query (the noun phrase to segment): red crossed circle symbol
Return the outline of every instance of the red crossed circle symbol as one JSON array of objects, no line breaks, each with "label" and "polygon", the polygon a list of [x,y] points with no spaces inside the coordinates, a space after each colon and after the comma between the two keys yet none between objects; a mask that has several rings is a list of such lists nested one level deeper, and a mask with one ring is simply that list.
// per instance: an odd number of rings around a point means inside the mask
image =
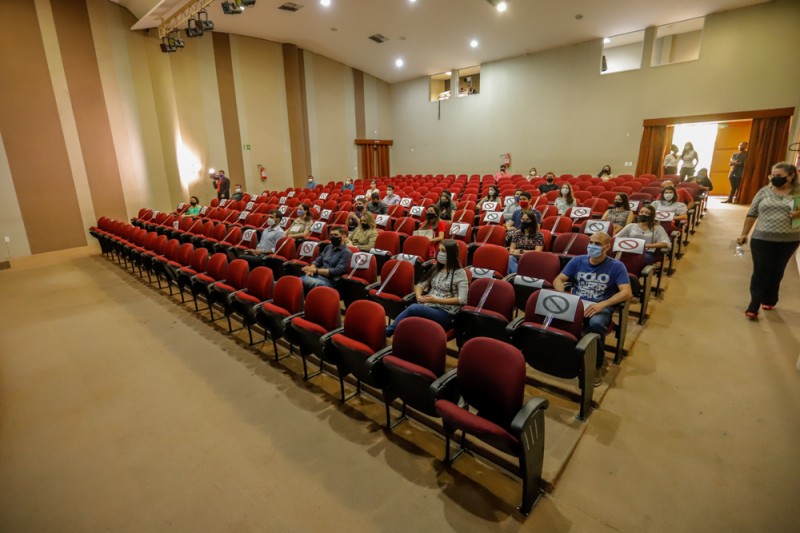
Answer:
[{"label": "red crossed circle symbol", "polygon": [[303,244],[302,250],[304,255],[308,255],[312,254],[315,247],[315,243],[311,242],[307,242]]},{"label": "red crossed circle symbol", "polygon": [[656,218],[660,220],[665,220],[669,218],[670,217],[670,213],[665,211],[661,211],[656,213]]},{"label": "red crossed circle symbol", "polygon": [[632,250],[636,249],[639,245],[638,241],[632,240],[624,239],[617,242],[619,248],[625,250]]},{"label": "red crossed circle symbol", "polygon": [[366,264],[368,260],[367,254],[357,254],[355,257],[355,263],[360,266]]}]

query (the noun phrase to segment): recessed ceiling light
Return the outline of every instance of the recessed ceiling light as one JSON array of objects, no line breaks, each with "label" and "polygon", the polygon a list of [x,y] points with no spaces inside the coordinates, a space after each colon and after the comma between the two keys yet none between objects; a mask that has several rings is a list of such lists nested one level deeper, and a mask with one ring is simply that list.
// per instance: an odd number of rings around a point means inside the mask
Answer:
[{"label": "recessed ceiling light", "polygon": [[446,73],[445,71],[445,75],[450,76],[452,75],[452,72],[451,71],[447,71]]},{"label": "recessed ceiling light", "polygon": [[416,0],[409,0],[410,3],[416,3]]},{"label": "recessed ceiling light", "polygon": [[320,4],[325,7],[326,7],[330,6],[331,2],[331,0],[320,0]]},{"label": "recessed ceiling light", "polygon": [[507,9],[507,3],[504,1],[500,1],[496,6],[497,11],[500,12],[505,12]]},{"label": "recessed ceiling light", "polygon": [[609,44],[611,42],[610,38],[604,38],[603,41],[604,44]]},{"label": "recessed ceiling light", "polygon": [[479,44],[477,40],[476,39],[472,39],[470,42],[470,47],[474,48],[478,47]]},{"label": "recessed ceiling light", "polygon": [[400,68],[404,66],[404,61],[402,58],[398,58],[395,62],[396,67]]}]

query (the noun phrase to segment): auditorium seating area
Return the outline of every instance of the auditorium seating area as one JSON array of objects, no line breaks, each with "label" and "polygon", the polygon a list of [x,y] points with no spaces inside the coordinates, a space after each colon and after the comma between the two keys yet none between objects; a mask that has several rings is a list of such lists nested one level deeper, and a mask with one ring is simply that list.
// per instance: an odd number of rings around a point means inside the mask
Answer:
[{"label": "auditorium seating area", "polygon": [[[594,388],[596,353],[604,350],[609,368],[621,365],[686,254],[706,212],[706,194],[693,183],[678,183],[678,176],[622,175],[605,182],[589,175],[561,175],[555,183],[571,183],[580,207],[559,215],[550,208],[557,195],[539,193],[540,179],[529,181],[519,175],[497,180],[493,175],[426,175],[375,178],[382,196],[391,183],[402,201],[375,219],[380,233],[374,249],[366,254],[355,249],[348,273],[332,288],[318,287],[303,295],[300,267],[311,261],[329,244],[328,233],[335,226],[347,231],[346,217],[369,186],[369,180],[355,180],[355,191],[342,193],[343,182],[243,196],[242,201],[214,200],[195,217],[182,216],[188,205],[180,203],[172,213],[143,208],[131,222],[101,217],[91,231],[108,258],[215,326],[225,317],[225,325],[213,329],[233,335],[246,330],[248,345],[261,352],[268,341],[272,359],[300,356],[306,381],[323,372],[339,378],[341,403],[363,392],[385,406],[387,432],[408,417],[444,436],[442,459],[448,465],[467,449],[516,474],[522,481],[521,511],[527,515],[542,491],[552,487],[569,457],[555,469],[546,467],[549,397],[555,395],[570,404],[576,420],[584,427],[615,374],[608,370],[602,387]],[[610,247],[609,254],[626,264],[635,297],[617,308],[603,347],[597,334],[583,334],[583,303],[579,303],[572,322],[537,314],[537,302],[570,258],[585,253],[588,236],[602,227],[613,239],[613,226],[596,224],[618,192],[629,194],[634,212],[657,197],[663,180],[672,180],[693,204],[687,221],[659,220],[673,243],[652,265],[645,265],[642,254],[624,252],[625,247]],[[429,238],[413,234],[429,206],[447,189],[457,204],[451,221],[445,221],[445,236],[459,242],[461,261],[470,275],[469,302],[457,312],[453,329],[449,331],[419,317],[402,322],[392,339],[386,339],[383,328],[414,300],[413,285],[432,264]],[[524,253],[516,274],[508,274],[502,209],[517,188],[532,193],[531,207],[543,214],[544,251]],[[300,205],[309,205],[315,222],[307,240],[284,237],[260,267],[251,269],[238,254],[257,245],[270,210],[283,212],[281,226],[288,229]],[[504,201],[475,207],[490,185],[496,185]],[[309,374],[309,363],[319,370]],[[393,408],[401,415],[393,420]]]}]

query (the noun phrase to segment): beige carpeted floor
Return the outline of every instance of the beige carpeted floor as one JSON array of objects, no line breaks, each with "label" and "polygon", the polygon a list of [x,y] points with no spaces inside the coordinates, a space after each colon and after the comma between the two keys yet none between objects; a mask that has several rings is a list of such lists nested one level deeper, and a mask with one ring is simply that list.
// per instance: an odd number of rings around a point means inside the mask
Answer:
[{"label": "beige carpeted floor", "polygon": [[334,396],[339,386],[328,376],[305,385],[298,377],[300,365],[294,358],[273,365],[126,273],[91,250],[76,250],[19,260],[0,274],[0,519],[1,531],[518,531],[796,531],[800,513],[796,503],[800,480],[800,372],[794,369],[800,348],[800,279],[793,263],[785,278],[779,308],[752,324],[744,319],[750,258],[735,258],[728,246],[740,227],[743,208],[713,203],[668,289],[588,426],[554,492],[544,496],[527,520],[514,512],[520,486],[505,474],[468,456],[450,470],[441,467],[442,440],[419,425],[405,424],[390,438],[379,428],[383,408],[368,398],[356,399],[352,408],[341,408]]}]

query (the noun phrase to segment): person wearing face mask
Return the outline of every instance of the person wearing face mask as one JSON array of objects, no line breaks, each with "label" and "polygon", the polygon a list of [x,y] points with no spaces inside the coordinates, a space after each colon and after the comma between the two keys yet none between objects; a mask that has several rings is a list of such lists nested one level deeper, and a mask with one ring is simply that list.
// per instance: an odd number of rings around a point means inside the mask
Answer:
[{"label": "person wearing face mask", "polygon": [[444,239],[445,224],[439,218],[439,213],[436,205],[430,205],[426,211],[426,217],[419,229],[413,232],[414,235],[422,235],[428,237],[431,242],[428,258],[433,258],[439,245]]},{"label": "person wearing face mask", "polygon": [[376,193],[380,196],[380,191],[378,190],[378,186],[377,181],[373,179],[373,180],[370,181],[370,187],[365,193],[365,198],[369,199],[373,196],[372,195]]},{"label": "person wearing face mask", "polygon": [[452,215],[456,208],[456,204],[452,200],[451,193],[448,191],[442,191],[439,201],[436,205],[439,211],[439,218],[442,220],[452,220]]},{"label": "person wearing face mask", "polygon": [[623,193],[618,193],[615,198],[613,205],[606,211],[602,217],[602,220],[611,221],[615,229],[615,233],[634,221],[634,215],[630,208],[630,204],[627,194]]},{"label": "person wearing face mask", "polygon": [[662,189],[662,192],[659,198],[650,204],[656,211],[663,211],[675,213],[674,220],[679,221],[684,221],[688,219],[687,208],[686,204],[678,200],[678,194],[674,186],[668,185]]},{"label": "person wearing face mask", "polygon": [[348,192],[354,192],[354,186],[351,178],[348,177],[345,182],[345,183],[342,187],[340,192],[343,193],[350,191]]},{"label": "person wearing face mask", "polygon": [[200,213],[201,207],[199,204],[199,199],[195,196],[191,196],[189,201],[190,206],[185,212],[184,210],[183,216],[195,216]]},{"label": "person wearing face mask", "polygon": [[217,196],[219,200],[226,199],[230,198],[230,180],[225,174],[224,170],[219,170],[211,176],[212,182],[214,186],[217,191]]},{"label": "person wearing face mask", "polygon": [[492,185],[488,187],[486,196],[483,197],[476,205],[477,209],[481,210],[484,203],[489,202],[500,202],[500,200],[497,186]]},{"label": "person wearing face mask", "polygon": [[357,228],[360,221],[362,215],[366,210],[363,200],[357,200],[354,206],[354,210],[349,213],[347,220],[348,231],[352,232]]},{"label": "person wearing face mask", "polygon": [[699,160],[699,157],[696,151],[695,151],[691,142],[687,142],[684,147],[683,151],[680,155],[680,159],[682,163],[680,170],[680,178],[682,182],[687,176],[694,175],[696,165]]},{"label": "person wearing face mask", "polygon": [[560,189],[558,185],[554,183],[555,177],[554,173],[548,172],[545,176],[545,183],[540,184],[538,188],[542,194],[546,194],[547,192]]},{"label": "person wearing face mask", "polygon": [[[692,209],[695,205],[695,201],[692,195],[689,190],[683,187],[679,188],[675,187],[674,185],[671,180],[666,180],[661,183],[662,190],[667,187],[674,186],[677,200],[685,205],[686,205],[687,211]],[[689,181],[694,178],[696,178],[696,176],[692,177],[687,177],[685,181]]]},{"label": "person wearing face mask", "polygon": [[307,179],[307,183],[305,187],[307,189],[315,189],[317,185],[312,175],[309,175]]},{"label": "person wearing face mask", "polygon": [[452,328],[454,313],[467,302],[468,286],[468,280],[466,272],[460,263],[458,246],[455,241],[447,239],[441,242],[437,247],[436,264],[415,287],[416,302],[405,309],[386,329],[386,336],[391,338],[397,325],[404,319],[410,316],[415,316],[431,320],[441,325],[446,331]]},{"label": "person wearing face mask", "polygon": [[522,190],[517,188],[514,193],[514,201],[505,206],[502,213],[502,217],[507,226],[512,220],[513,216],[515,212],[519,211],[521,207],[520,205]]},{"label": "person wearing face mask", "polygon": [[[568,280],[572,285],[572,293],[578,295],[584,303],[585,330],[600,335],[600,348],[597,353],[596,368],[601,369],[604,359],[605,336],[613,315],[613,307],[631,299],[632,293],[628,271],[623,263],[605,255],[610,246],[610,237],[601,231],[591,235],[586,255],[577,256],[570,260],[563,270],[553,281],[554,290],[565,292]],[[594,385],[599,386],[602,382],[602,376],[598,370]]]},{"label": "person wearing face mask", "polygon": [[[537,226],[541,224],[542,218],[542,214],[537,210],[532,208],[532,196],[530,192],[526,191],[520,192],[519,209],[513,212],[511,219],[506,224],[506,230],[521,229],[521,219],[524,212],[528,212],[534,216]],[[546,202],[540,202],[542,205],[546,205]]]},{"label": "person wearing face mask", "polygon": [[299,206],[296,213],[297,217],[292,223],[287,236],[296,239],[305,239],[309,235],[314,221],[311,214],[310,209],[308,204],[304,203]]},{"label": "person wearing face mask", "polygon": [[519,258],[527,251],[542,251],[545,243],[543,234],[538,231],[538,226],[536,222],[536,218],[531,211],[523,211],[521,218],[521,228],[517,230],[512,230],[507,236],[507,241],[510,242],[509,253],[508,273],[513,274],[517,272]]},{"label": "person wearing face mask", "polygon": [[380,192],[372,192],[370,196],[370,201],[366,205],[366,210],[374,215],[387,214],[388,210],[387,205],[380,200]]},{"label": "person wearing face mask", "polygon": [[556,199],[554,204],[558,211],[559,216],[565,214],[567,210],[573,207],[577,207],[577,202],[574,197],[572,187],[569,183],[562,183],[559,195]]},{"label": "person wearing face mask", "polygon": [[789,163],[781,162],[772,167],[769,184],[758,191],[754,197],[745,219],[741,234],[737,240],[739,245],[745,245],[751,230],[750,244],[753,266],[750,284],[750,302],[745,312],[746,316],[752,320],[758,319],[759,306],[766,310],[771,310],[778,304],[780,284],[789,261],[800,245],[800,217],[800,209],[798,205],[800,193],[800,185],[797,168]]},{"label": "person wearing face mask", "polygon": [[680,160],[678,154],[679,149],[676,145],[672,144],[670,147],[670,151],[665,157],[663,163],[663,175],[677,175],[678,171],[678,165]]},{"label": "person wearing face mask", "polygon": [[363,252],[368,252],[374,247],[378,233],[374,217],[369,211],[365,211],[361,217],[359,226],[350,234],[347,240],[348,245],[354,246]]},{"label": "person wearing face mask", "polygon": [[527,180],[530,181],[534,179],[539,177],[537,169],[535,167],[531,167],[531,168],[527,177]]},{"label": "person wearing face mask", "polygon": [[263,255],[273,253],[280,239],[284,237],[285,233],[280,226],[282,215],[279,210],[274,210],[269,213],[266,223],[266,228],[262,233],[256,248],[252,250],[245,250],[238,248],[232,248],[237,258],[247,260],[251,270],[259,266],[264,266]]},{"label": "person wearing face mask", "polygon": [[495,180],[499,180],[503,178],[510,178],[511,174],[507,172],[507,166],[505,165],[501,165],[500,168],[499,172],[495,174]]},{"label": "person wearing face mask", "polygon": [[738,146],[738,152],[732,154],[729,164],[730,170],[729,177],[729,181],[731,189],[727,199],[721,203],[733,203],[738,191],[748,154],[747,148],[749,143],[745,142],[741,142]]},{"label": "person wearing face mask", "polygon": [[304,274],[301,278],[306,295],[312,289],[319,286],[334,287],[339,277],[346,273],[351,259],[352,253],[344,243],[343,232],[341,228],[336,227],[330,231],[330,243],[312,263],[302,269]]},{"label": "person wearing face mask", "polygon": [[391,206],[396,205],[400,203],[401,199],[399,195],[395,193],[395,187],[392,185],[387,185],[387,193],[383,201],[387,206]]},{"label": "person wearing face mask", "polygon": [[231,199],[235,201],[239,201],[243,199],[243,192],[242,188],[240,184],[236,184],[234,188],[234,193],[231,198]]},{"label": "person wearing face mask", "polygon": [[655,255],[658,250],[666,251],[671,247],[671,241],[666,231],[660,223],[656,223],[655,218],[655,210],[649,206],[643,206],[639,211],[636,222],[630,223],[616,233],[615,238],[636,238],[645,240],[645,264],[651,264],[655,262]]}]

